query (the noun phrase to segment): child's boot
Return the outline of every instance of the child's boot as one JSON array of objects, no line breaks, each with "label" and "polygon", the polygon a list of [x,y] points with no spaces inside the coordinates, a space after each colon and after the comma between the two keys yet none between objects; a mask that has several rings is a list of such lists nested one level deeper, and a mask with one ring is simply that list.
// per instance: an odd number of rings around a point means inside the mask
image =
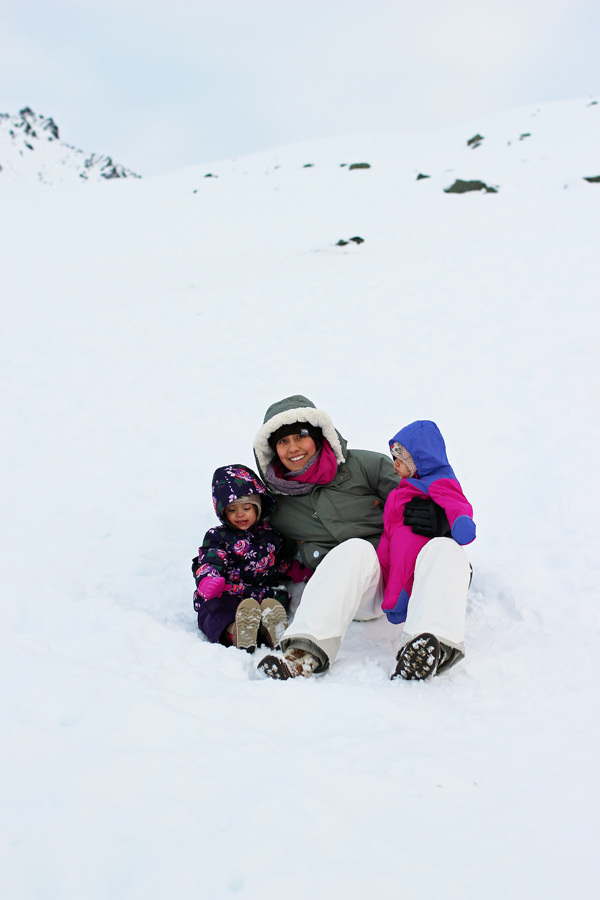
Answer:
[{"label": "child's boot", "polygon": [[282,604],[273,598],[264,598],[261,603],[261,618],[260,635],[266,645],[271,648],[275,649],[279,649],[280,642],[287,627],[288,622],[286,612]]},{"label": "child's boot", "polygon": [[233,643],[239,648],[245,650],[249,653],[253,653],[256,649],[257,643],[258,630],[261,622],[261,611],[260,606],[256,600],[252,598],[247,598],[240,603],[236,612],[234,631],[229,633]]}]

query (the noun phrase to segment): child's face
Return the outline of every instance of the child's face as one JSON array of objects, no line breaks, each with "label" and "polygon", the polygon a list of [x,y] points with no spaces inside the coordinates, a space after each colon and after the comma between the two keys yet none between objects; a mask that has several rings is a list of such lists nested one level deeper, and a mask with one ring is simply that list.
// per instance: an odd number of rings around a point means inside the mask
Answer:
[{"label": "child's face", "polygon": [[405,478],[410,477],[410,470],[406,464],[402,460],[398,458],[394,458],[393,464],[396,472],[401,478]]},{"label": "child's face", "polygon": [[297,471],[303,468],[309,460],[316,452],[316,444],[311,436],[298,434],[296,435],[288,435],[280,439],[277,443],[276,448],[277,454],[283,465],[290,471]]},{"label": "child's face", "polygon": [[246,530],[254,525],[258,518],[258,514],[257,507],[252,503],[238,503],[227,506],[224,511],[226,519],[234,528],[241,530]]}]

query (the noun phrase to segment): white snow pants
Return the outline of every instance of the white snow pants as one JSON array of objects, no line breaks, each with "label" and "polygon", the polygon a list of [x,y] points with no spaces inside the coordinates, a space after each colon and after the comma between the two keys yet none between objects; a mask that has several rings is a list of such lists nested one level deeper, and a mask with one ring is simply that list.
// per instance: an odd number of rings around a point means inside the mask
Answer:
[{"label": "white snow pants", "polygon": [[[293,622],[286,630],[282,644],[283,648],[296,647],[318,653],[324,668],[335,660],[342,640],[352,620],[368,620],[382,616],[383,587],[379,563],[375,549],[367,540],[355,538],[346,541],[331,550],[318,567],[305,588]],[[464,654],[464,633],[467,593],[470,575],[469,561],[463,548],[450,538],[435,538],[428,542],[417,557],[414,583],[401,642],[401,646],[417,634],[425,632],[433,633],[443,642]]]}]

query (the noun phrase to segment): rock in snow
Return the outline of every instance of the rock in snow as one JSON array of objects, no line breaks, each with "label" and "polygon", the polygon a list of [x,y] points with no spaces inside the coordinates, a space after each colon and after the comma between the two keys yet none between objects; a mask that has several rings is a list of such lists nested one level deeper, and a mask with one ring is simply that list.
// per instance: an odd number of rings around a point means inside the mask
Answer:
[{"label": "rock in snow", "polygon": [[480,180],[471,180],[467,181],[459,179],[456,179],[452,185],[444,190],[445,193],[464,193],[474,191],[484,191],[488,193],[497,193],[497,188],[489,186]]},{"label": "rock in snow", "polygon": [[140,176],[121,165],[114,163],[110,156],[93,153],[88,154],[61,141],[58,127],[52,118],[39,115],[26,106],[16,115],[0,114],[0,175],[18,181],[33,180],[48,184],[79,179],[87,181],[97,181]]}]

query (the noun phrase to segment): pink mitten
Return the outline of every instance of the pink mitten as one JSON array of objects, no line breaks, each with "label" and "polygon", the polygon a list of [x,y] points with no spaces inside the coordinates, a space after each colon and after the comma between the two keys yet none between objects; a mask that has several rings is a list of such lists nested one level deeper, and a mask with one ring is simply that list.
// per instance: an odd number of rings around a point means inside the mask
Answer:
[{"label": "pink mitten", "polygon": [[197,592],[203,599],[208,600],[215,598],[220,597],[225,587],[226,583],[225,578],[221,576],[214,577],[208,576],[199,581]]}]

